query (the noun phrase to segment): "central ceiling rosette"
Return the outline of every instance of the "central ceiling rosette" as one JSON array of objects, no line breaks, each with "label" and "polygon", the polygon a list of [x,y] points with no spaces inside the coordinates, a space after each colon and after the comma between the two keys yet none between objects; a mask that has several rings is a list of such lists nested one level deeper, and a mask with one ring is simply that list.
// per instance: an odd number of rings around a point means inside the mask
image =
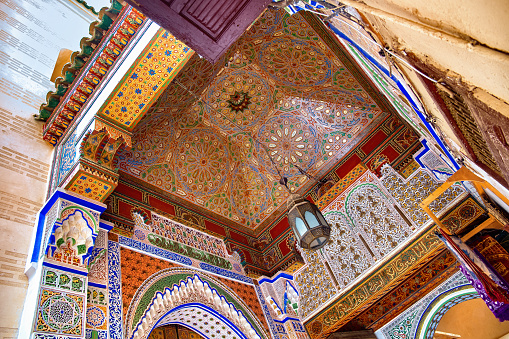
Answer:
[{"label": "central ceiling rosette", "polygon": [[228,69],[211,84],[205,93],[206,109],[211,123],[220,128],[229,131],[246,131],[262,121],[265,117],[271,113],[274,106],[273,101],[274,88],[263,78],[261,74],[247,67],[241,70]]}]

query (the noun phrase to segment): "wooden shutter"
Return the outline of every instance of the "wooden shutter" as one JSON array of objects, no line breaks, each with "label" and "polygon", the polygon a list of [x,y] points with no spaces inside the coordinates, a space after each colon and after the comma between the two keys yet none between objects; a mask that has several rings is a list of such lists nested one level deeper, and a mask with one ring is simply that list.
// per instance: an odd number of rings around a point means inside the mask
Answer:
[{"label": "wooden shutter", "polygon": [[217,61],[230,45],[234,43],[240,36],[265,9],[272,0],[127,0],[128,2],[194,50],[199,54],[212,62]]}]

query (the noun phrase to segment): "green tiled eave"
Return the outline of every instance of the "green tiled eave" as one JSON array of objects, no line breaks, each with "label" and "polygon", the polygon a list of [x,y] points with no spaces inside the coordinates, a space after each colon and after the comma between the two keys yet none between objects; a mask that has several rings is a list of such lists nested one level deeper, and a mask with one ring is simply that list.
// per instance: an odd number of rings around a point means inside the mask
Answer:
[{"label": "green tiled eave", "polygon": [[77,51],[72,54],[70,63],[66,64],[63,68],[64,77],[60,77],[55,80],[55,91],[50,91],[46,96],[47,102],[42,104],[39,110],[39,114],[34,116],[36,120],[46,121],[51,115],[63,96],[71,85],[96,47],[122,10],[123,6],[120,2],[114,0],[109,8],[104,8],[99,11],[98,16],[98,20],[91,23],[89,31],[92,36],[83,38],[80,43],[81,47],[81,51]]}]

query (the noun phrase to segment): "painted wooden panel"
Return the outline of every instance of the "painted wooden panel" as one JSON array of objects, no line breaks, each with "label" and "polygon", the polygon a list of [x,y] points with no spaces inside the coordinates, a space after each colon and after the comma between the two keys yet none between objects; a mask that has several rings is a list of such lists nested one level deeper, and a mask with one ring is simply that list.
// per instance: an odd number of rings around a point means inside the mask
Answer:
[{"label": "painted wooden panel", "polygon": [[127,0],[130,4],[137,8],[190,47],[211,62],[217,61],[230,45],[234,43],[240,36],[265,9],[272,0],[135,0]]}]

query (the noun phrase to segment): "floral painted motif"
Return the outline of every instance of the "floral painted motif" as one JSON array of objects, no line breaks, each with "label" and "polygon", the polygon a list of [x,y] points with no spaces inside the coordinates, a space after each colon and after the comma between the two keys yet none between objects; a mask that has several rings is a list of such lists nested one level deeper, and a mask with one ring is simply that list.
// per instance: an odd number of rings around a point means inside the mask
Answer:
[{"label": "floral painted motif", "polygon": [[274,89],[258,72],[248,69],[244,69],[240,71],[233,70],[218,78],[213,82],[206,93],[207,103],[207,110],[210,120],[217,126],[222,129],[237,131],[243,131],[257,124],[265,118],[270,112],[273,100],[272,98]]},{"label": "floral painted motif", "polygon": [[275,79],[287,85],[291,85],[300,87],[315,86],[322,84],[331,78],[331,61],[326,57],[322,51],[306,42],[294,39],[276,39],[267,43],[263,46],[259,55],[259,61],[262,66],[262,69]]},{"label": "floral painted motif", "polygon": [[86,323],[88,328],[101,329],[107,329],[106,312],[106,307],[94,306],[90,306],[87,308],[86,317]]},{"label": "floral painted motif", "polygon": [[[257,137],[262,141],[264,146],[257,144],[257,149],[262,161],[270,172],[275,175],[279,175],[269,159],[269,155],[280,168],[281,172],[290,177],[299,173],[295,165],[308,170],[315,164],[320,153],[320,144],[317,131],[301,117],[290,114],[281,114],[269,120],[259,129]],[[265,152],[264,147],[266,147],[268,154]]]},{"label": "floral painted motif", "polygon": [[229,163],[227,155],[226,141],[220,136],[213,131],[208,129],[198,129],[190,132],[179,142],[178,153],[180,154],[176,160],[177,175],[180,181],[188,190],[193,192],[197,196],[214,193],[223,186],[228,174]]}]

